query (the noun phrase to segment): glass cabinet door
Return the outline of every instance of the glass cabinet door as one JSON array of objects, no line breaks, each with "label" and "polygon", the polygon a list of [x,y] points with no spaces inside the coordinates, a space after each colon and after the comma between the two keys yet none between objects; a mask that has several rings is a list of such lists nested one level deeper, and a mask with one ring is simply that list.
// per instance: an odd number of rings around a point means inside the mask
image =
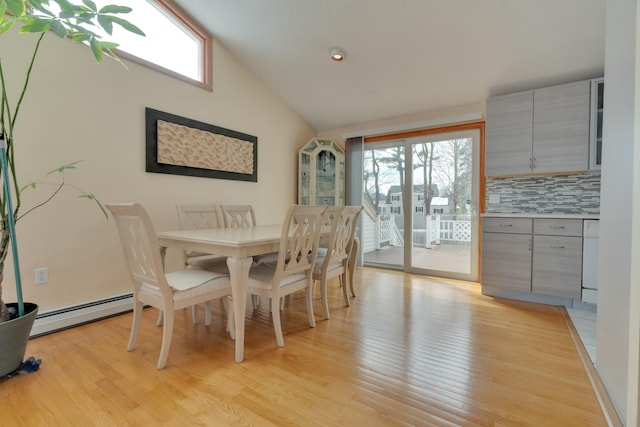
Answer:
[{"label": "glass cabinet door", "polygon": [[311,155],[306,152],[301,152],[299,162],[299,199],[298,203],[302,205],[310,205],[311,173]]},{"label": "glass cabinet door", "polygon": [[591,85],[591,117],[590,140],[590,144],[589,169],[600,169],[602,158],[602,135],[603,113],[604,87],[604,79],[602,78],[592,80]]}]

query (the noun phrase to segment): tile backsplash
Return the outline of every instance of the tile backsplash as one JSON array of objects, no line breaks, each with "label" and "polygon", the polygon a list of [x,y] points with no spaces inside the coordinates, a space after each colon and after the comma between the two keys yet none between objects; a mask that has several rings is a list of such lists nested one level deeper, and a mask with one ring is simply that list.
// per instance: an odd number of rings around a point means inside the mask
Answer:
[{"label": "tile backsplash", "polygon": [[560,214],[599,214],[600,198],[600,173],[589,173],[585,174],[523,177],[486,179],[486,213],[537,213]]}]

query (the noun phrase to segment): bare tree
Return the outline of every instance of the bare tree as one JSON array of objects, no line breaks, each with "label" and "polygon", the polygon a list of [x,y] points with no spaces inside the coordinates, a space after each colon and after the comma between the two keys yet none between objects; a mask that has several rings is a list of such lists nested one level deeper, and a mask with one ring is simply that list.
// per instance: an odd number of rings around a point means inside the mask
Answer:
[{"label": "bare tree", "polygon": [[433,161],[438,159],[434,157],[434,142],[418,144],[414,145],[414,152],[418,160],[414,165],[414,169],[422,168],[423,181],[424,185],[423,193],[425,204],[424,214],[428,215],[430,211],[431,203],[434,195],[432,190],[433,180]]},{"label": "bare tree", "polygon": [[382,188],[393,185],[397,185],[398,181],[394,178],[399,176],[401,189],[404,185],[404,172],[405,166],[404,151],[403,147],[395,147],[391,148],[366,150],[365,155],[365,174],[364,172],[366,194],[372,199],[375,204],[377,210],[379,203],[379,195],[381,194]]},{"label": "bare tree", "polygon": [[450,198],[454,214],[466,214],[469,210],[467,202],[471,196],[471,142],[467,139],[456,139],[438,143],[438,153],[441,161],[436,163],[434,171],[440,184],[442,194]]},{"label": "bare tree", "polygon": [[[376,158],[376,150],[368,150],[370,157],[371,162],[370,165],[371,170],[369,170],[365,167],[364,175],[365,183],[365,191],[368,197],[373,201],[376,212],[379,212],[379,206],[380,184],[379,179],[380,167]],[[369,183],[369,178],[373,178],[373,196],[371,193],[371,187]]]},{"label": "bare tree", "polygon": [[390,169],[398,171],[399,176],[399,180],[401,188],[404,188],[404,176],[405,166],[404,147],[396,147],[389,148],[385,150],[387,155],[379,159],[379,162],[385,165]]}]

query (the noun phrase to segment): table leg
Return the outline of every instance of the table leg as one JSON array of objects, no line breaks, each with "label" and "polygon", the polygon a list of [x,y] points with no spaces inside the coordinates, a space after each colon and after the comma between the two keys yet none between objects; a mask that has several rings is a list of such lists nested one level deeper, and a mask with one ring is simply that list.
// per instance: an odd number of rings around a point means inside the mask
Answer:
[{"label": "table leg", "polygon": [[230,278],[232,290],[232,300],[234,312],[234,316],[236,331],[235,345],[236,349],[236,355],[235,359],[238,363],[243,361],[244,345],[245,320],[247,292],[249,270],[253,261],[252,257],[238,258],[227,257],[227,263],[230,274]]}]

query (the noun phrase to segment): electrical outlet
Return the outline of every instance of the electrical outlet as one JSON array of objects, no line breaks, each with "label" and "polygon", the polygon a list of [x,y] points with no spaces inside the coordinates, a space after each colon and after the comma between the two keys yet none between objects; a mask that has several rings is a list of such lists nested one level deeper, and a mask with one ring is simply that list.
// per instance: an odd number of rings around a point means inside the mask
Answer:
[{"label": "electrical outlet", "polygon": [[490,194],[489,197],[489,203],[492,204],[499,204],[500,202],[500,194]]},{"label": "electrical outlet", "polygon": [[40,268],[36,268],[35,271],[35,284],[44,284],[48,282],[48,269],[47,267],[44,267]]}]

